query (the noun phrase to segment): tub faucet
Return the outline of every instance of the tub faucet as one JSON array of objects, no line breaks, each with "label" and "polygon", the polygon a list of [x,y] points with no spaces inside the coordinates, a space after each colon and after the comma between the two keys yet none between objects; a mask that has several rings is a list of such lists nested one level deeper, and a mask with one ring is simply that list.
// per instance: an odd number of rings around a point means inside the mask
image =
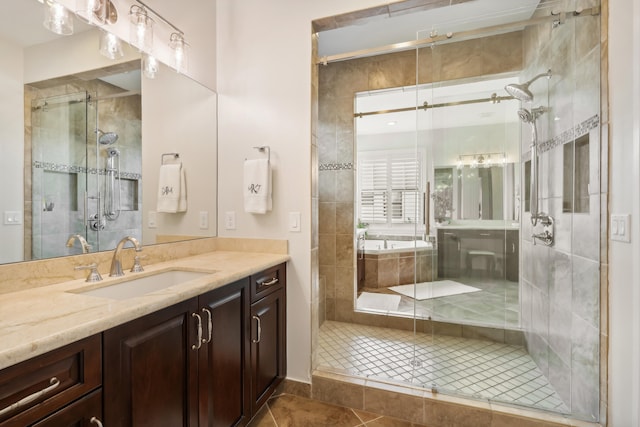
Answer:
[{"label": "tub faucet", "polygon": [[77,239],[80,243],[82,249],[82,253],[85,254],[89,253],[89,251],[91,247],[83,236],[79,234],[72,234],[68,239],[66,245],[68,248],[73,247],[75,240]]},{"label": "tub faucet", "polygon": [[122,269],[121,260],[121,252],[123,248],[127,241],[130,241],[134,245],[136,253],[142,251],[142,246],[137,239],[131,236],[126,236],[121,239],[114,250],[110,271],[110,276],[121,276],[125,274]]}]

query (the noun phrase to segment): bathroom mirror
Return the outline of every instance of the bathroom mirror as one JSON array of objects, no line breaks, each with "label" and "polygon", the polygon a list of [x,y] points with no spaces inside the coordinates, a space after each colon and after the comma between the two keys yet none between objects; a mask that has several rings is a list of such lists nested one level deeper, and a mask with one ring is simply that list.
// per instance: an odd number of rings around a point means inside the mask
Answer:
[{"label": "bathroom mirror", "polygon": [[[520,196],[518,150],[520,128],[516,113],[519,103],[506,98],[499,102],[491,102],[499,94],[503,94],[505,85],[517,80],[517,76],[508,74],[488,75],[481,78],[461,79],[415,87],[403,87],[358,93],[355,100],[356,110],[357,155],[360,175],[367,171],[365,162],[375,159],[393,165],[393,156],[404,155],[415,160],[418,166],[411,180],[416,182],[418,212],[429,209],[429,222],[420,217],[415,221],[399,222],[369,215],[362,192],[357,190],[358,216],[370,229],[382,232],[411,233],[414,223],[420,232],[425,231],[426,224],[435,225],[457,221],[517,221],[517,205]],[[377,168],[367,180],[378,184],[388,168]],[[359,174],[358,188],[366,188],[366,183]],[[436,106],[428,109],[414,109],[423,104]],[[380,203],[381,209],[375,212],[383,212],[386,208]],[[414,205],[407,205],[409,210],[415,210]],[[424,206],[426,196],[430,203]],[[407,173],[405,160],[402,166]]]},{"label": "bathroom mirror", "polygon": [[[0,263],[15,262],[41,258],[31,255],[34,239],[45,249],[48,245],[60,245],[60,251],[43,251],[43,257],[81,254],[81,245],[76,241],[71,248],[66,248],[66,237],[81,231],[67,228],[72,219],[84,218],[83,207],[92,203],[81,197],[83,186],[76,181],[82,175],[73,167],[41,177],[50,185],[48,195],[60,201],[31,200],[33,175],[28,170],[32,168],[31,147],[25,147],[25,137],[32,137],[30,110],[46,104],[31,103],[32,98],[26,95],[24,87],[39,88],[58,86],[73,86],[69,76],[92,81],[104,75],[138,74],[138,89],[119,88],[120,82],[108,81],[115,91],[129,92],[134,99],[138,91],[138,113],[125,112],[125,117],[130,118],[139,114],[139,123],[132,120],[112,120],[118,108],[126,108],[119,103],[92,116],[90,101],[83,114],[87,114],[86,129],[86,152],[101,137],[118,136],[120,140],[109,146],[124,152],[134,150],[126,144],[131,135],[141,135],[141,142],[138,146],[138,168],[132,171],[126,161],[122,161],[123,172],[129,173],[122,180],[123,210],[136,211],[137,220],[135,226],[129,221],[121,227],[103,231],[102,245],[92,244],[94,250],[110,250],[106,237],[107,233],[113,234],[113,239],[129,234],[136,235],[146,244],[216,236],[216,169],[217,165],[216,122],[216,94],[197,82],[161,64],[156,79],[139,78],[140,55],[125,44],[125,58],[114,62],[100,55],[98,49],[99,29],[84,25],[74,17],[75,35],[62,37],[46,31],[42,25],[42,5],[35,0],[26,0],[2,5],[0,45],[3,54],[0,60],[0,141],[3,155],[0,161],[0,176],[5,184],[0,199],[0,239],[3,243],[0,253]],[[178,214],[156,213],[159,169],[163,159],[182,162],[186,172],[188,199],[188,211]],[[58,214],[59,219],[42,225],[50,234],[48,239],[33,233],[34,212]],[[56,143],[54,150],[58,153],[71,152],[70,137],[49,136]],[[62,126],[70,128],[77,125],[72,113],[62,113],[56,118]],[[106,157],[102,156],[94,174],[103,179],[107,169]],[[43,153],[39,153],[38,161],[58,168],[61,162],[47,160]],[[71,189],[76,196],[66,199],[59,194],[63,188]],[[179,153],[179,158],[163,158],[163,153]],[[68,214],[58,210],[65,204],[71,207]]]}]

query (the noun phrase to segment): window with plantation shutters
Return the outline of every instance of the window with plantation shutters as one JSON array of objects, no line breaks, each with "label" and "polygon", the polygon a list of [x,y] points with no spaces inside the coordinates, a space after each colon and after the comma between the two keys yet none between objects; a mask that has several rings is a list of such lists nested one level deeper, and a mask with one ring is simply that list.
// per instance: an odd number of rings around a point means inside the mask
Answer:
[{"label": "window with plantation shutters", "polygon": [[361,222],[372,224],[407,224],[422,223],[422,215],[421,165],[414,153],[407,153],[387,152],[363,155],[359,161],[358,166],[359,200],[359,218]]}]

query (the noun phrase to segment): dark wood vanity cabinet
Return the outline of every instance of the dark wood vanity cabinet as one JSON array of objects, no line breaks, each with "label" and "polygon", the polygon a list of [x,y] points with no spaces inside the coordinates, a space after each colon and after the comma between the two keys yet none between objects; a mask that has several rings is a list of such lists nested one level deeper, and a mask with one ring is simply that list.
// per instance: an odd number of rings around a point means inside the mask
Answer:
[{"label": "dark wood vanity cabinet", "polygon": [[163,427],[219,427],[244,426],[273,393],[286,374],[286,266],[283,264],[142,317],[0,371],[0,427],[53,427],[70,426],[97,427],[103,426],[134,427],[144,426]]},{"label": "dark wood vanity cabinet", "polygon": [[216,289],[200,296],[132,321],[104,332],[105,361],[104,400],[105,425],[132,426],[147,425],[157,427],[202,426],[225,427],[246,425],[253,415],[272,393],[285,375],[286,364],[284,296],[286,272],[283,265]]},{"label": "dark wood vanity cabinet", "polygon": [[519,281],[519,229],[503,229],[455,228],[439,228],[437,232],[438,244],[438,278],[457,278],[464,274],[469,275],[473,274],[471,257],[474,251],[484,252],[484,255],[492,255],[491,268],[485,265],[486,272],[493,273],[495,277],[515,281]]},{"label": "dark wood vanity cabinet", "polygon": [[251,303],[251,345],[252,413],[255,414],[260,407],[266,402],[286,375],[286,274],[285,265],[281,264],[251,277],[252,298]]},{"label": "dark wood vanity cabinet", "polygon": [[459,236],[456,232],[439,229],[437,237],[438,237],[438,278],[444,278],[459,277],[461,272],[461,244]]},{"label": "dark wood vanity cabinet", "polygon": [[100,335],[95,335],[10,367],[0,371],[0,427],[50,426],[99,426],[93,421],[102,421],[102,403],[100,393],[102,378],[102,351]]},{"label": "dark wood vanity cabinet", "polygon": [[200,426],[209,426],[220,427],[245,425],[251,417],[249,354],[249,295],[249,279],[248,278],[212,291],[199,297],[199,305],[205,334],[198,358],[199,362],[199,394]]},{"label": "dark wood vanity cabinet", "polygon": [[178,304],[118,326],[104,332],[104,410],[105,426],[133,427],[146,425],[160,427],[198,426],[198,404],[197,385],[198,375],[197,352],[191,347],[199,345],[194,314],[198,309],[197,299],[191,299]]}]

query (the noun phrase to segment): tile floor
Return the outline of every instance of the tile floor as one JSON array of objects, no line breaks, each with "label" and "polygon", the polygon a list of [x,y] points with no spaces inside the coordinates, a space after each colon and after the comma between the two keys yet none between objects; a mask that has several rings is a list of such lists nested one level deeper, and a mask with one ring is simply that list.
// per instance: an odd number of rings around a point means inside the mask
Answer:
[{"label": "tile floor", "polygon": [[363,411],[351,409],[298,396],[283,394],[272,397],[261,409],[247,427],[324,427],[329,426],[352,427],[362,426],[371,427],[421,427],[420,425]]},{"label": "tile floor", "polygon": [[[430,317],[434,320],[452,323],[461,323],[503,328],[518,328],[520,323],[519,292],[519,284],[516,282],[479,276],[464,276],[450,280],[481,289],[482,291],[423,300],[418,300],[402,295],[397,314],[413,314],[415,309],[416,317],[426,319]],[[363,291],[400,295],[385,288],[370,289],[366,287]]]},{"label": "tile floor", "polygon": [[442,393],[451,393],[568,414],[568,409],[523,347],[480,340],[435,335],[330,321],[325,321],[320,330],[319,338],[318,369],[338,370],[353,375],[407,383],[424,387],[429,389],[435,387]]}]

